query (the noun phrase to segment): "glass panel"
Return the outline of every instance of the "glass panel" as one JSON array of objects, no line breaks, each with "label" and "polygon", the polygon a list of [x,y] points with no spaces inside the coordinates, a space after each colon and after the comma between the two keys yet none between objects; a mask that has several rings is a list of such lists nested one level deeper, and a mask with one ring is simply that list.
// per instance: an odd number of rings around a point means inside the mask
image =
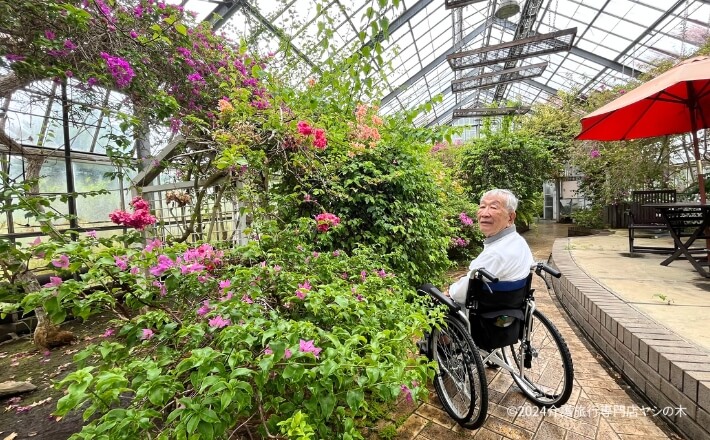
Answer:
[{"label": "glass panel", "polygon": [[[76,192],[96,191],[104,189],[109,190],[110,194],[88,197],[78,197],[76,201],[78,220],[80,227],[93,227],[111,225],[108,215],[115,210],[121,208],[120,181],[116,179],[104,177],[104,173],[113,172],[115,168],[111,165],[90,162],[74,161],[73,168]],[[127,178],[123,185],[126,189],[129,185]],[[123,196],[129,197],[128,193]]]}]

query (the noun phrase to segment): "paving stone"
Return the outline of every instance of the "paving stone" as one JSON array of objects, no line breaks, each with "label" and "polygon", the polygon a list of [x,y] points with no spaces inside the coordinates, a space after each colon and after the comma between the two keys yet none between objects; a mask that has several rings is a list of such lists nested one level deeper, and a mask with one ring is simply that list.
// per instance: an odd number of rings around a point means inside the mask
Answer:
[{"label": "paving stone", "polygon": [[486,428],[502,435],[502,436],[512,440],[532,439],[534,434],[533,432],[519,427],[492,416],[489,416],[485,423]]},{"label": "paving stone", "polygon": [[485,428],[480,428],[476,434],[474,438],[477,440],[499,440],[503,438],[501,435],[494,432]]},{"label": "paving stone", "polygon": [[[458,432],[444,427],[435,423],[428,423],[420,432],[418,438],[424,438],[432,440],[454,440],[473,439],[475,435],[475,431]],[[396,440],[400,440],[399,434]]]},{"label": "paving stone", "polygon": [[555,425],[544,420],[535,434],[533,438],[537,440],[558,439],[564,439],[566,435],[567,430],[557,425]]},{"label": "paving stone", "polygon": [[402,440],[415,439],[422,430],[429,422],[428,420],[415,414],[414,414],[405,421],[397,430],[397,439]]},{"label": "paving stone", "polygon": [[435,407],[431,405],[427,404],[423,404],[417,409],[416,414],[417,415],[436,423],[445,427],[451,428],[457,423],[452,419],[449,416],[443,409]]}]

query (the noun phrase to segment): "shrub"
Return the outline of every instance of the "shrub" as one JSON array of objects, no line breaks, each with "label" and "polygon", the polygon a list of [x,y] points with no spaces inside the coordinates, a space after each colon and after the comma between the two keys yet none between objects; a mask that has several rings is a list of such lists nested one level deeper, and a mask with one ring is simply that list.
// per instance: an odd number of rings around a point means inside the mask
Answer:
[{"label": "shrub", "polygon": [[[48,259],[59,261],[58,255],[67,256],[69,268],[88,257],[93,259],[92,268],[79,281],[71,280],[48,286],[25,299],[25,307],[43,303],[50,315],[60,320],[69,309],[85,316],[107,309],[124,311],[104,334],[104,340],[75,355],[81,368],[59,382],[67,394],[58,402],[57,415],[82,408],[84,419],[90,421],[75,438],[225,438],[238,427],[264,435],[279,433],[296,438],[362,438],[354,422],[368,415],[371,403],[394,401],[402,392],[415,399],[424,396],[431,369],[424,359],[413,356],[412,336],[429,328],[432,322],[419,298],[412,296],[406,280],[389,272],[370,248],[324,252],[313,245],[319,237],[314,220],[301,220],[295,228],[284,229],[272,222],[253,232],[257,238],[245,246],[225,253],[205,244],[194,248],[163,246],[155,241],[146,249],[97,246],[110,243],[89,237],[52,251],[45,245]],[[108,290],[89,290],[101,284]]]}]

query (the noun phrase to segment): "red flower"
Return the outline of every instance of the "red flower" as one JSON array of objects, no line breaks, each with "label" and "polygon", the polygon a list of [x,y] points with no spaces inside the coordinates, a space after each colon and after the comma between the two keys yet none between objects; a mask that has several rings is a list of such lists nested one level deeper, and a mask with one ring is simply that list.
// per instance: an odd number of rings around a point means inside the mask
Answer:
[{"label": "red flower", "polygon": [[297,125],[298,131],[299,133],[307,136],[312,134],[313,132],[313,128],[305,121],[299,121]]},{"label": "red flower", "polygon": [[329,213],[323,213],[315,217],[316,222],[317,224],[317,228],[319,232],[326,232],[332,227],[337,226],[340,222],[340,218],[333,214]]}]

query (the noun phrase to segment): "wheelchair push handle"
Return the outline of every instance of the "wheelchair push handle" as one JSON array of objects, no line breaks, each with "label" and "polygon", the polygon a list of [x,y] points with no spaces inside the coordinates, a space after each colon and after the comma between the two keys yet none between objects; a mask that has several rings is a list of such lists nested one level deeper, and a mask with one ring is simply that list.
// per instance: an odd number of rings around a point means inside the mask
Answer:
[{"label": "wheelchair push handle", "polygon": [[547,272],[547,273],[556,278],[560,278],[561,276],[561,272],[560,272],[548,265],[542,262],[538,262],[531,268],[535,270],[535,271],[538,276],[542,276],[541,271]]},{"label": "wheelchair push handle", "polygon": [[490,272],[483,268],[474,269],[476,273],[477,271],[476,277],[480,279],[484,278],[488,281],[493,283],[497,283],[500,279],[494,275]]}]

